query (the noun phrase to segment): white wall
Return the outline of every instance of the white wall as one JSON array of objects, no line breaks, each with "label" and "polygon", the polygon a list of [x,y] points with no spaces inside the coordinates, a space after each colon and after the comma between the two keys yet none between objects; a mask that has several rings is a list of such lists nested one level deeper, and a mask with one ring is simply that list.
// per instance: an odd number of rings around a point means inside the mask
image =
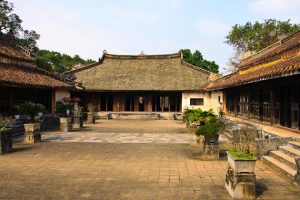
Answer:
[{"label": "white wall", "polygon": [[65,97],[70,97],[70,91],[60,90],[56,90],[55,93],[55,102],[60,101]]},{"label": "white wall", "polygon": [[[218,114],[220,105],[219,100],[218,101],[220,95],[220,97],[221,102],[222,102],[223,96],[221,91],[214,91],[210,92],[186,92],[182,93],[182,111],[186,108],[194,109],[197,108],[202,108],[200,109],[205,110],[214,109],[212,110],[216,113],[214,114]],[[190,99],[192,98],[203,98],[204,102],[204,105],[202,106],[191,106],[190,103]]]}]

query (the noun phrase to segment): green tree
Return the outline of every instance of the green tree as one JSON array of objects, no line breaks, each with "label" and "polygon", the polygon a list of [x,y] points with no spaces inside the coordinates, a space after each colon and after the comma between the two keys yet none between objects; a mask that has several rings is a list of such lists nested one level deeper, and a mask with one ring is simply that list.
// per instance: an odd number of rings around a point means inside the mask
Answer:
[{"label": "green tree", "polygon": [[214,73],[218,73],[219,71],[219,66],[213,61],[209,61],[204,59],[203,56],[199,50],[197,50],[193,53],[189,50],[191,49],[184,49],[182,50],[183,56],[183,60],[186,62],[196,66],[212,72]]},{"label": "green tree", "polygon": [[253,23],[249,22],[243,25],[237,24],[233,26],[231,30],[226,37],[226,43],[234,47],[235,51],[235,56],[230,59],[230,64],[236,66],[239,62],[242,55],[247,52],[253,53],[259,51],[268,46],[283,38],[300,29],[300,24],[291,24],[289,20],[285,21],[281,21],[274,19],[268,19],[261,23],[257,21]]},{"label": "green tree", "polygon": [[44,69],[48,71],[61,73],[72,69],[73,66],[79,64],[83,65],[87,65],[96,62],[93,60],[89,59],[85,60],[80,57],[79,55],[71,56],[66,54],[62,54],[58,52],[46,50],[38,50],[37,55],[37,64],[39,67]]},{"label": "green tree", "polygon": [[13,12],[14,10],[14,5],[11,3],[5,0],[0,0],[0,41],[2,41],[8,44],[13,45],[19,45],[26,48],[32,52],[32,51],[37,50],[36,47],[36,40],[38,40],[40,36],[35,31],[29,30],[24,30],[21,24],[23,22],[22,21],[18,15]]}]

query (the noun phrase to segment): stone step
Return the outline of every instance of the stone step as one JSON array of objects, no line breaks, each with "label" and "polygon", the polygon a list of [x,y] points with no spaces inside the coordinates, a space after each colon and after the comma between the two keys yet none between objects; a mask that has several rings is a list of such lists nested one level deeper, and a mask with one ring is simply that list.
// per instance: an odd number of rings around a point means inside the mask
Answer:
[{"label": "stone step", "polygon": [[229,132],[225,131],[224,133],[223,131],[223,135],[227,140],[232,141],[232,136]]},{"label": "stone step", "polygon": [[300,151],[300,142],[293,141],[289,141],[288,143],[288,147],[289,146],[299,151]]},{"label": "stone step", "polygon": [[283,163],[295,170],[297,170],[297,166],[295,160],[295,159],[280,151],[271,151],[270,154],[270,156]]},{"label": "stone step", "polygon": [[283,174],[289,178],[294,181],[297,171],[291,168],[285,164],[270,156],[263,156],[262,159],[263,163],[269,166],[277,172],[279,171]]},{"label": "stone step", "polygon": [[300,157],[300,151],[293,148],[294,147],[286,146],[279,146],[278,150],[279,148],[279,152],[280,151],[288,155],[289,156],[294,157],[292,158],[299,157]]}]

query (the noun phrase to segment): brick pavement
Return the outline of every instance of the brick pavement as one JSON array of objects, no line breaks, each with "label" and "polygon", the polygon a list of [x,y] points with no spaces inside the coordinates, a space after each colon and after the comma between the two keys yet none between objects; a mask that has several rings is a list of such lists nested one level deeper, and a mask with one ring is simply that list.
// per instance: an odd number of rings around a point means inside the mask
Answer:
[{"label": "brick pavement", "polygon": [[[52,142],[44,142],[35,144],[24,144],[20,143],[14,144],[14,153],[0,156],[0,199],[231,199],[224,186],[224,180],[227,166],[227,162],[225,157],[215,161],[206,161],[200,160],[201,147],[195,144],[180,144],[166,143],[162,144],[148,143],[141,144],[135,143],[118,143]],[[290,180],[262,165],[261,161],[257,161],[256,171],[257,175],[257,199],[299,199],[300,193],[300,187],[292,184]],[[221,150],[227,148],[226,144],[221,144]]]}]

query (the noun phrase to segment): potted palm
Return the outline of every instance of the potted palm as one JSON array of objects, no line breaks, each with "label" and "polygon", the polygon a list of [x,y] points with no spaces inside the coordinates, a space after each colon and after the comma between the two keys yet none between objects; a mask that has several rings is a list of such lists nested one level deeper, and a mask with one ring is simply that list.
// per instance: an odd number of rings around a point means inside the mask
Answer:
[{"label": "potted palm", "polygon": [[56,110],[60,115],[60,129],[65,132],[68,132],[72,130],[72,116],[71,118],[70,113],[73,109],[73,104],[70,102],[64,102],[60,101],[56,103]]},{"label": "potted palm", "polygon": [[9,127],[13,121],[12,118],[4,116],[0,116],[0,154],[4,154],[12,151],[12,136],[11,129]]},{"label": "potted palm", "polygon": [[95,105],[91,103],[90,103],[86,106],[88,106],[88,114],[87,123],[91,124],[95,124],[95,119],[96,121],[95,114]]},{"label": "potted palm", "polygon": [[37,122],[39,118],[38,115],[38,113],[45,111],[45,107],[41,104],[32,102],[29,101],[29,102],[22,103],[16,106],[15,106],[18,111],[23,114],[28,114],[30,117],[30,123],[24,124],[25,131],[24,138],[24,142],[27,143],[33,143],[41,141],[41,139],[40,128],[41,124]]}]

